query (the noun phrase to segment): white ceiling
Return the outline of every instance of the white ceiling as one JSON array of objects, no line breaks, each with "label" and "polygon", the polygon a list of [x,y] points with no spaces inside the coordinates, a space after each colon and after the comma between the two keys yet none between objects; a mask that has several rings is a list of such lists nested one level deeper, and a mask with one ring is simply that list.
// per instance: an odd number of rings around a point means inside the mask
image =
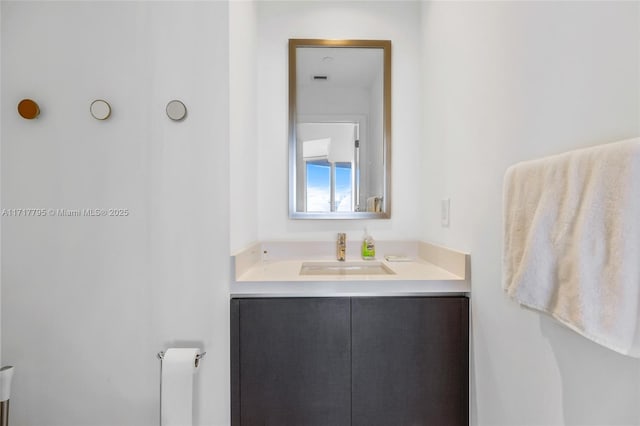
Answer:
[{"label": "white ceiling", "polygon": [[[336,87],[369,87],[383,71],[383,49],[377,48],[331,47],[298,47],[296,52],[297,60],[297,86],[307,86],[312,84]],[[317,81],[313,79],[313,75],[328,75],[328,81]]]}]

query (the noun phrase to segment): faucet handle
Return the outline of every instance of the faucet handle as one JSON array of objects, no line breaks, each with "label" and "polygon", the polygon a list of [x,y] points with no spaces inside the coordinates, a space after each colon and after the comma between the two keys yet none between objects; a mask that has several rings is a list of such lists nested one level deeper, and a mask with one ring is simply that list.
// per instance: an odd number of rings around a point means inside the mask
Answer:
[{"label": "faucet handle", "polygon": [[337,260],[339,261],[343,261],[345,260],[346,252],[346,233],[338,233],[337,248]]}]

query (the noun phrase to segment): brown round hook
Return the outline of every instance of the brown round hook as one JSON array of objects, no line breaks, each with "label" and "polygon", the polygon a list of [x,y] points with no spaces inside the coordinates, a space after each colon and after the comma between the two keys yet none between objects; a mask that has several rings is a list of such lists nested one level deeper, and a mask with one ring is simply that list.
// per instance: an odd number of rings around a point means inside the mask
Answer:
[{"label": "brown round hook", "polygon": [[34,119],[39,115],[40,111],[38,104],[34,101],[30,99],[23,99],[18,105],[18,111],[21,116],[26,119]]}]

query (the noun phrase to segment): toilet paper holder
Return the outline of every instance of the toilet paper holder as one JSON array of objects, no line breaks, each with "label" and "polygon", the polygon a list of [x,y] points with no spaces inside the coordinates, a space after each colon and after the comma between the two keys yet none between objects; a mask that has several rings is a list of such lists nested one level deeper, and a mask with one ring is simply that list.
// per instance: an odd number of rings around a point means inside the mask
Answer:
[{"label": "toilet paper holder", "polygon": [[[196,355],[194,363],[196,368],[199,366],[200,361],[206,354],[206,352],[203,352]],[[159,353],[158,351],[157,357],[161,360],[165,359],[164,358],[165,353],[164,351],[160,351]]]}]

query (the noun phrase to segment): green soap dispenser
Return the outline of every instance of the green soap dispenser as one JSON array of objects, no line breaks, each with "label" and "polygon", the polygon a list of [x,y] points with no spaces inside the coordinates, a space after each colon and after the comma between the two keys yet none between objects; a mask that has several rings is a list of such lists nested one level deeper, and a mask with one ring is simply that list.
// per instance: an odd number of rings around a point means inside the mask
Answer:
[{"label": "green soap dispenser", "polygon": [[363,260],[371,260],[375,259],[375,243],[372,237],[368,233],[366,227],[363,239],[361,253]]}]

